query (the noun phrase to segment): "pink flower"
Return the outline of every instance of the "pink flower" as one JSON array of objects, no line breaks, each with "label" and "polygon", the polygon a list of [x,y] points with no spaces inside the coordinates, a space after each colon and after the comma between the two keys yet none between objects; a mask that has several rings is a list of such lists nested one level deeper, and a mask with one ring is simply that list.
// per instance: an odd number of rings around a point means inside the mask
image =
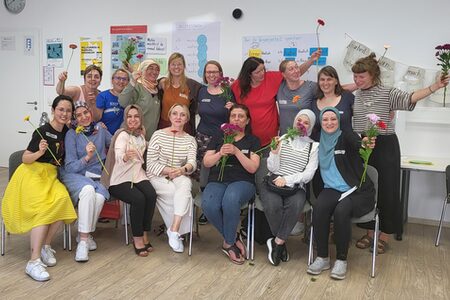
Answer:
[{"label": "pink flower", "polygon": [[366,116],[373,125],[377,124],[377,123],[380,119],[380,117],[379,117],[375,114],[367,114]]},{"label": "pink flower", "polygon": [[136,55],[137,60],[138,59],[142,59],[143,57],[143,55],[144,54],[140,53]]}]

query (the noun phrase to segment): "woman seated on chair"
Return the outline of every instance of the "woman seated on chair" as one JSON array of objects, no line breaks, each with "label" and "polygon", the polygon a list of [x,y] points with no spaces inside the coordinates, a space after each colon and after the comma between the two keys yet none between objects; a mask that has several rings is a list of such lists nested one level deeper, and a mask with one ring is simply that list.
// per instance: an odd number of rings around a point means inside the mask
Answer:
[{"label": "woman seated on chair", "polygon": [[[287,262],[289,258],[285,242],[296,223],[306,201],[305,185],[313,178],[318,165],[318,146],[320,145],[309,138],[315,122],[315,115],[310,109],[303,109],[294,117],[293,127],[299,131],[300,135],[293,138],[284,139],[278,144],[277,149],[271,151],[267,161],[267,167],[271,175],[266,180],[272,180],[273,184],[266,184],[261,187],[260,198],[264,208],[264,212],[274,237],[267,240],[268,254],[269,261],[275,266],[279,265],[280,261]],[[285,187],[296,188],[288,195],[276,191],[276,187]]]},{"label": "woman seated on chair", "polygon": [[74,206],[78,206],[78,235],[77,239],[78,243],[75,260],[79,262],[84,262],[89,260],[88,254],[97,248],[96,243],[90,233],[95,231],[97,221],[105,200],[109,198],[109,191],[99,182],[102,171],[102,166],[96,154],[96,150],[102,161],[106,158],[106,149],[109,145],[111,141],[111,135],[108,130],[100,126],[94,126],[92,113],[89,109],[86,101],[77,101],[75,104],[75,111],[74,113],[77,130],[71,129],[67,132],[65,139],[66,151],[65,166],[64,171],[61,174],[62,181],[70,193]]},{"label": "woman seated on chair", "polygon": [[6,189],[2,203],[2,215],[7,231],[11,233],[25,233],[31,230],[30,240],[31,248],[31,258],[28,262],[25,271],[29,276],[38,281],[50,280],[50,276],[46,269],[47,266],[56,266],[55,250],[50,247],[53,237],[63,223],[71,224],[77,217],[68,193],[65,187],[57,178],[58,166],[62,166],[65,153],[64,148],[64,138],[68,129],[66,125],[72,117],[73,103],[70,97],[62,95],[55,98],[52,105],[53,120],[34,131],[30,142],[22,157],[22,163],[15,171]]},{"label": "woman seated on chair", "polygon": [[[330,261],[328,249],[328,240],[331,218],[333,218],[336,249],[336,261],[330,275],[333,279],[345,279],[347,267],[347,256],[349,244],[351,237],[351,219],[365,215],[374,209],[375,187],[368,176],[359,188],[364,165],[359,155],[359,149],[365,145],[371,148],[375,147],[375,139],[368,141],[367,137],[362,139],[355,133],[351,131],[341,131],[339,124],[339,111],[333,107],[325,107],[320,114],[321,130],[319,150],[319,166],[324,186],[317,199],[313,204],[313,220],[314,236],[317,246],[317,259],[307,268],[307,273],[317,275],[330,268]],[[347,196],[341,199],[344,192],[351,192]],[[351,193],[352,188],[356,189]]]},{"label": "woman seated on chair", "polygon": [[[230,108],[229,124],[236,125],[240,130],[235,130],[234,142],[224,144],[224,136],[215,136],[208,145],[208,149],[204,157],[203,162],[205,167],[211,168],[208,182],[202,195],[202,209],[208,219],[220,233],[224,239],[222,246],[222,250],[230,259],[234,264],[243,264],[245,259],[246,251],[245,247],[237,233],[237,228],[240,221],[240,214],[241,206],[249,202],[255,194],[255,173],[259,167],[260,159],[259,155],[255,154],[260,146],[258,138],[250,134],[245,133],[245,130],[250,121],[250,114],[248,109],[245,105],[239,104],[235,104]],[[224,169],[220,162],[223,157],[227,158]]]},{"label": "woman seated on chair", "polygon": [[112,196],[130,205],[130,219],[133,237],[133,243],[135,252],[138,256],[145,257],[154,249],[149,241],[148,233],[151,229],[151,225],[156,201],[156,192],[152,185],[149,181],[142,166],[144,162],[144,154],[147,144],[145,138],[145,130],[142,123],[143,113],[139,106],[133,104],[126,107],[124,113],[124,128],[116,131],[111,143],[108,154],[106,163],[106,167],[111,176],[108,185],[108,174],[104,171],[102,175],[102,183],[109,187],[109,191]]},{"label": "woman seated on chair", "polygon": [[158,196],[157,201],[157,206],[167,228],[168,241],[171,248],[176,252],[184,252],[184,247],[181,235],[190,232],[190,222],[189,213],[192,198],[191,191],[192,186],[191,179],[187,176],[196,170],[196,157],[197,145],[195,138],[185,132],[183,128],[185,124],[189,122],[190,118],[189,110],[187,106],[180,104],[175,104],[169,109],[168,116],[171,126],[156,131],[151,138],[148,146],[147,155],[147,175],[155,189]]}]

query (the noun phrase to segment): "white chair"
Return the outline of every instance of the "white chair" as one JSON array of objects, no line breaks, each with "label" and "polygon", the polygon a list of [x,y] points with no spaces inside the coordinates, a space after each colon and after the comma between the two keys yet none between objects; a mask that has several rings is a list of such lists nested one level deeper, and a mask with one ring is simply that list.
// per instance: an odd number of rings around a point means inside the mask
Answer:
[{"label": "white chair", "polygon": [[[374,237],[373,242],[372,261],[371,273],[371,277],[374,278],[375,276],[375,267],[377,252],[375,249],[377,249],[379,234],[379,218],[377,205],[378,183],[378,174],[377,170],[373,167],[369,165],[367,171],[367,176],[369,176],[373,183],[375,188],[375,202],[374,209],[370,212],[365,215],[358,218],[353,218],[351,223],[364,223],[372,221],[375,221]],[[314,259],[313,246],[313,227],[311,223],[310,234],[309,248],[308,261],[308,266],[312,264]],[[311,210],[311,218],[312,220],[313,207]]]},{"label": "white chair", "polygon": [[444,198],[442,210],[437,234],[435,244],[436,247],[439,246],[440,239],[443,222],[443,221],[445,217],[446,207],[450,202],[450,166],[449,164],[446,168],[446,189],[447,193],[445,198]]}]

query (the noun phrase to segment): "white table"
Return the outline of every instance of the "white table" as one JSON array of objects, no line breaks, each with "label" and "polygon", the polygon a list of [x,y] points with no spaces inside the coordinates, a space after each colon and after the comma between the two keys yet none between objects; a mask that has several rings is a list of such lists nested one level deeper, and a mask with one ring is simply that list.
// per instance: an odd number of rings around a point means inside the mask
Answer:
[{"label": "white table", "polygon": [[[430,157],[408,156],[401,156],[401,169],[402,173],[401,186],[401,215],[403,220],[402,225],[407,222],[408,216],[408,205],[410,178],[410,171],[421,171],[430,172],[445,173],[446,166],[450,164],[450,158],[434,158]],[[401,226],[401,232],[397,233],[396,239],[401,241],[403,232],[403,226]],[[431,165],[427,164],[423,164],[411,163],[411,161],[422,161],[431,162]]]}]

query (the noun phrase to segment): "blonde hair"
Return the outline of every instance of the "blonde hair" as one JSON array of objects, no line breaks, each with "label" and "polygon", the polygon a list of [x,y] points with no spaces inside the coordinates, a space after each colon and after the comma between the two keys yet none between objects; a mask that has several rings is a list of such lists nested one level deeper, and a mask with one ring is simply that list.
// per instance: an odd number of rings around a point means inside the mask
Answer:
[{"label": "blonde hair", "polygon": [[176,103],[172,105],[168,112],[168,117],[170,120],[170,115],[174,108],[178,106],[182,107],[185,112],[187,116],[187,119],[190,120],[190,113],[189,108],[185,105],[178,103]]},{"label": "blonde hair", "polygon": [[[170,56],[168,60],[168,65],[170,70],[170,65],[173,61],[177,59],[181,59],[183,66],[183,73],[181,74],[180,83],[181,92],[185,93],[188,89],[187,82],[187,78],[184,72],[184,70],[186,66],[185,58],[184,57],[181,53],[175,52],[170,55]],[[169,70],[167,79],[164,82],[164,89],[168,88],[172,85],[173,81],[173,75],[172,75]]]}]

